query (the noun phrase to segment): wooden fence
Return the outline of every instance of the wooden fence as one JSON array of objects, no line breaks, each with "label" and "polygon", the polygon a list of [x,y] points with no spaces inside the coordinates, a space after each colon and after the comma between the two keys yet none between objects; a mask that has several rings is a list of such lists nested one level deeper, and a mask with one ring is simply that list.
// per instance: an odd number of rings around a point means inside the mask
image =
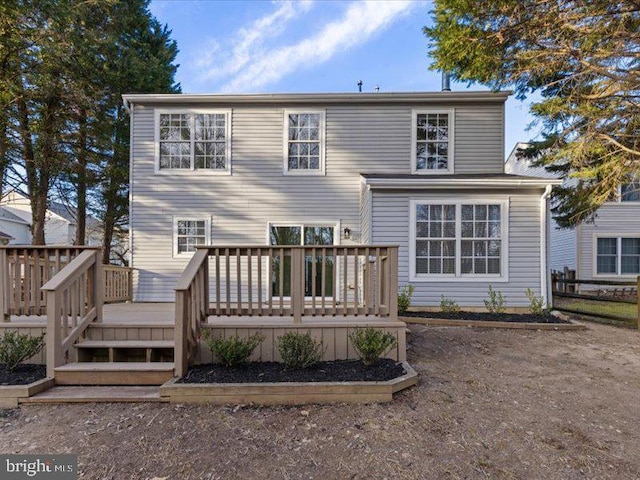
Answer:
[{"label": "wooden fence", "polygon": [[[0,314],[5,322],[10,316],[45,315],[47,311],[47,298],[40,288],[45,284],[81,253],[85,251],[99,251],[99,247],[73,246],[1,246],[0,251]],[[131,300],[131,269],[127,267],[103,266],[105,290],[105,302],[119,302]]]},{"label": "wooden fence", "polygon": [[[562,272],[554,271],[551,278],[553,305],[555,309],[571,313],[602,318],[619,322],[623,322],[628,325],[632,323],[640,330],[640,285],[640,275],[634,280],[627,281],[615,280],[584,280],[575,278],[575,271],[566,269]],[[633,313],[633,317],[629,315],[622,315],[615,311],[623,309]],[[614,313],[608,311],[614,309]],[[615,307],[621,305],[620,309]]]}]

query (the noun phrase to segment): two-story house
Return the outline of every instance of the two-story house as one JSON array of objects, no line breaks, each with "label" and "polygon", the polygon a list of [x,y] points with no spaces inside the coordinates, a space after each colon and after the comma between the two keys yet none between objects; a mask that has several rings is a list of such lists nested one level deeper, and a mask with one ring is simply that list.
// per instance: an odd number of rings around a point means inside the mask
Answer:
[{"label": "two-story house", "polygon": [[[176,282],[198,245],[293,245],[374,244],[399,246],[399,286],[414,284],[413,306],[438,307],[443,296],[465,307],[482,307],[489,285],[503,293],[509,307],[527,307],[526,288],[531,288],[538,295],[547,296],[547,249],[548,195],[557,180],[504,174],[505,103],[509,92],[433,92],[419,93],[188,95],[124,95],[124,102],[131,116],[130,235],[135,301],[173,301]],[[343,291],[359,288],[355,278],[342,278],[339,265],[327,269],[331,287]]]},{"label": "two-story house", "polygon": [[[621,186],[616,197],[599,208],[593,221],[582,223],[571,229],[560,229],[552,220],[550,231],[550,269],[562,271],[566,267],[576,271],[576,278],[583,280],[634,280],[640,273],[640,181],[626,183]],[[518,143],[505,162],[505,171],[512,174],[551,178],[556,178],[555,174],[549,172],[542,166],[533,166],[531,160],[518,158],[516,150],[527,147],[525,143]],[[567,179],[564,184],[569,185],[575,180]]]}]

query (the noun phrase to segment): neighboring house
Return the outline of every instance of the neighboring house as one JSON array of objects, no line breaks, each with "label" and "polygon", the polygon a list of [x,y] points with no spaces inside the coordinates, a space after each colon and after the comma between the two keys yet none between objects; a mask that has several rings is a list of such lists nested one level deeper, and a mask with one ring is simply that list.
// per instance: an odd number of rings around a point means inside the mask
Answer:
[{"label": "neighboring house", "polygon": [[[16,244],[30,244],[32,239],[30,227],[32,220],[31,204],[29,198],[15,191],[10,191],[3,196],[0,202],[0,222],[1,230],[11,234],[15,238],[9,243]],[[45,227],[45,240],[47,245],[70,245],[75,243],[76,226],[75,211],[60,203],[51,202],[46,214]],[[92,246],[100,246],[102,237],[100,221],[88,215],[87,220],[87,233],[86,244]],[[8,213],[15,219],[19,220],[22,224],[20,234],[16,235],[5,227],[2,211]]]},{"label": "neighboring house", "polygon": [[[438,307],[443,296],[467,307],[482,307],[490,285],[504,294],[510,307],[528,307],[525,290],[530,287],[537,295],[548,296],[546,253],[547,197],[557,180],[510,175],[504,173],[504,106],[508,92],[432,92],[426,93],[198,95],[127,95],[123,97],[132,119],[130,228],[135,301],[174,301],[176,282],[198,245],[358,244],[399,245],[399,285],[414,284],[413,306]],[[353,287],[351,279],[343,279],[336,271],[335,285]]]},{"label": "neighboring house", "polygon": [[25,221],[22,217],[12,213],[11,209],[0,205],[0,230],[4,235],[0,240],[5,244],[11,243],[16,244],[29,244],[31,240],[30,225],[28,221]]},{"label": "neighboring house", "polygon": [[[620,280],[635,279],[640,273],[640,182],[632,182],[622,186],[616,199],[603,205],[598,211],[594,221],[581,224],[571,229],[559,229],[553,220],[550,230],[550,269],[563,270],[565,266],[576,271],[576,278],[583,280],[601,279],[606,280],[616,279]],[[554,174],[547,171],[543,166],[531,166],[531,160],[518,159],[516,154],[518,149],[527,145],[519,142],[506,160],[505,169],[507,173],[540,177],[555,178]]]},{"label": "neighboring house", "polygon": [[10,241],[14,238],[10,235],[1,231],[0,232],[0,245],[5,245],[9,244]]}]

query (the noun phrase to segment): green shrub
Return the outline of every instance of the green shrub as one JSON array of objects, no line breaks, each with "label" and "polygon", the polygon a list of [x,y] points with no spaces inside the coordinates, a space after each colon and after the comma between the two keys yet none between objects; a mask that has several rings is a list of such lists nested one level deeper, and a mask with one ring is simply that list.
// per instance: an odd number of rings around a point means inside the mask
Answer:
[{"label": "green shrub", "polygon": [[529,308],[530,312],[534,315],[544,315],[546,311],[545,304],[543,297],[537,297],[531,289],[528,287],[525,293],[530,303]]},{"label": "green shrub", "polygon": [[253,352],[265,338],[262,334],[257,333],[251,336],[247,339],[243,339],[237,336],[224,339],[220,337],[210,338],[208,331],[205,331],[204,336],[208,346],[211,351],[219,360],[224,366],[233,367],[246,363]]},{"label": "green shrub", "polygon": [[397,344],[397,340],[395,336],[389,332],[385,332],[381,329],[371,327],[362,328],[357,328],[348,335],[354,348],[365,365],[373,365],[380,357]]},{"label": "green shrub", "polygon": [[406,313],[411,305],[411,301],[413,293],[415,288],[413,285],[409,284],[404,286],[401,291],[401,292],[398,296],[397,305],[398,303],[398,313],[401,314]]},{"label": "green shrub", "polygon": [[322,343],[313,339],[309,333],[304,334],[293,332],[288,332],[283,336],[278,338],[277,347],[283,361],[288,368],[295,369],[306,368],[320,361],[324,353],[324,349]]},{"label": "green shrub", "polygon": [[20,334],[14,331],[8,331],[0,340],[0,364],[4,364],[8,371],[13,371],[20,363],[37,354],[42,350],[45,344],[44,333],[40,336],[34,337],[27,334]]},{"label": "green shrub", "polygon": [[499,314],[505,312],[505,299],[501,292],[493,290],[491,285],[489,285],[489,299],[484,301],[485,306],[489,313]]},{"label": "green shrub", "polygon": [[445,298],[443,294],[441,297],[440,307],[442,312],[447,313],[458,313],[460,312],[460,308],[458,304],[453,300]]}]

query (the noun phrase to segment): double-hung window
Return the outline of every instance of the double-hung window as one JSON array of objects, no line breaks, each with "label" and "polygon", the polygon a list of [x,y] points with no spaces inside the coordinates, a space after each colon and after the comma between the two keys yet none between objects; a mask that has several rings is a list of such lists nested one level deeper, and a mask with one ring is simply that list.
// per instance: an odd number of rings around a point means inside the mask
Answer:
[{"label": "double-hung window", "polygon": [[194,253],[198,245],[206,245],[210,244],[211,236],[211,227],[210,218],[178,218],[174,218],[173,233],[174,256],[190,255]]},{"label": "double-hung window", "polygon": [[412,110],[412,174],[433,174],[454,173],[453,159],[454,110]]},{"label": "double-hung window", "polygon": [[441,280],[449,278],[493,278],[505,280],[507,276],[506,267],[507,237],[507,201],[431,201],[413,200],[411,204],[410,275],[412,280]]},{"label": "double-hung window", "polygon": [[595,265],[597,275],[640,275],[640,237],[598,237],[596,240]]},{"label": "double-hung window", "polygon": [[157,154],[156,171],[161,172],[185,172],[197,170],[201,173],[220,173],[227,174],[231,173],[229,113],[225,111],[196,111],[192,112],[174,111],[157,111]]},{"label": "double-hung window", "polygon": [[324,174],[324,140],[325,120],[324,111],[298,111],[286,110],[284,114],[284,174]]}]

